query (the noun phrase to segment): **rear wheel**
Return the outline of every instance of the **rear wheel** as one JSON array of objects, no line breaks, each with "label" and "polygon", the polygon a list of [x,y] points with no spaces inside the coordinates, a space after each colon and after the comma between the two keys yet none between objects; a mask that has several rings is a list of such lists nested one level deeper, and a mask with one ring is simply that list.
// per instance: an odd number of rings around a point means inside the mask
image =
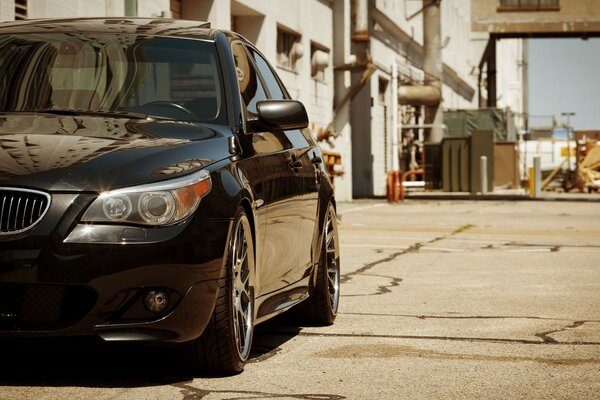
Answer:
[{"label": "rear wheel", "polygon": [[317,275],[316,282],[310,293],[309,298],[297,306],[295,310],[305,322],[316,325],[331,325],[334,321],[338,310],[340,287],[340,262],[337,221],[335,208],[329,203],[324,225],[322,248],[319,262],[317,266]]},{"label": "rear wheel", "polygon": [[238,210],[233,229],[228,242],[227,261],[219,284],[217,301],[211,318],[202,335],[197,339],[184,345],[185,355],[192,367],[207,370],[212,372],[230,374],[241,372],[250,353],[254,329],[254,249],[250,225],[244,210]]}]

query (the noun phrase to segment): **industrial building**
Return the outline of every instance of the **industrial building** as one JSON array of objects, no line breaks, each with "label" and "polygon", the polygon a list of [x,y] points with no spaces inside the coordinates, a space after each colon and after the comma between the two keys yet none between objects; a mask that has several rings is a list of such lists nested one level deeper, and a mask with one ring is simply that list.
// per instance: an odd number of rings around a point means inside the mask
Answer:
[{"label": "industrial building", "polygon": [[[338,200],[387,195],[389,172],[394,170],[423,169],[425,143],[440,143],[446,129],[442,110],[487,107],[509,108],[516,116],[526,115],[527,47],[523,39],[499,40],[479,27],[480,22],[473,20],[473,10],[480,16],[486,10],[479,1],[461,0],[446,1],[434,0],[107,0],[72,0],[66,6],[63,0],[0,0],[0,20],[31,18],[114,16],[167,17],[208,21],[217,27],[237,31],[255,44],[273,64],[292,95],[304,103],[311,119],[310,128],[328,154],[332,165]],[[495,52],[490,51],[492,41]]]}]

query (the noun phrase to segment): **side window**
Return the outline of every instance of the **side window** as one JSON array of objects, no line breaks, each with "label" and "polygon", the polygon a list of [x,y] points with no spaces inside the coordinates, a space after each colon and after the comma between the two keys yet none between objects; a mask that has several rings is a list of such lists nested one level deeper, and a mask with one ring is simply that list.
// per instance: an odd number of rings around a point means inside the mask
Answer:
[{"label": "side window", "polygon": [[233,54],[236,66],[236,72],[242,98],[248,112],[252,114],[257,114],[256,103],[259,101],[267,99],[267,95],[257,74],[243,46],[239,44],[233,45]]},{"label": "side window", "polygon": [[281,86],[272,69],[264,58],[254,50],[250,49],[250,52],[255,61],[256,66],[264,81],[268,89],[270,95],[272,99],[278,100],[287,98],[286,94],[284,94],[284,90],[282,90]]}]

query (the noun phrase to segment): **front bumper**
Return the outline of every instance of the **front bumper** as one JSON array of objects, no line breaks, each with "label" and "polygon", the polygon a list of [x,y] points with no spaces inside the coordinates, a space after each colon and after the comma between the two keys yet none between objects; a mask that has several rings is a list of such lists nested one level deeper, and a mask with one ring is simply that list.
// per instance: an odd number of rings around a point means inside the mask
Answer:
[{"label": "front bumper", "polygon": [[[17,238],[4,238],[0,242],[0,337],[55,337],[96,335],[108,341],[161,341],[182,342],[196,338],[201,334],[213,311],[217,295],[218,281],[223,269],[223,257],[231,221],[206,219],[193,217],[173,229],[162,232],[154,231],[152,237],[160,239],[150,243],[141,242],[116,244],[65,243],[65,238],[75,229],[77,217],[88,200],[76,195],[63,195],[62,201],[55,201],[46,219],[30,233]],[[168,307],[160,313],[149,311],[144,305],[144,296],[148,291],[158,289],[168,292],[170,299]]]}]

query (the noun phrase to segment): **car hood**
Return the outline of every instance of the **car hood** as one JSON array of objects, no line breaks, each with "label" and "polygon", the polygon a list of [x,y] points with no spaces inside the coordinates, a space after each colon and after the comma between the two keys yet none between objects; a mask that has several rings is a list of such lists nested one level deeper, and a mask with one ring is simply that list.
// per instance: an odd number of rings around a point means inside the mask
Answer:
[{"label": "car hood", "polygon": [[229,156],[227,139],[217,126],[208,126],[196,123],[167,121],[139,120],[120,118],[62,116],[27,114],[0,115],[0,186],[12,186],[36,188],[52,191],[89,191],[96,192],[158,181],[190,173]]}]

